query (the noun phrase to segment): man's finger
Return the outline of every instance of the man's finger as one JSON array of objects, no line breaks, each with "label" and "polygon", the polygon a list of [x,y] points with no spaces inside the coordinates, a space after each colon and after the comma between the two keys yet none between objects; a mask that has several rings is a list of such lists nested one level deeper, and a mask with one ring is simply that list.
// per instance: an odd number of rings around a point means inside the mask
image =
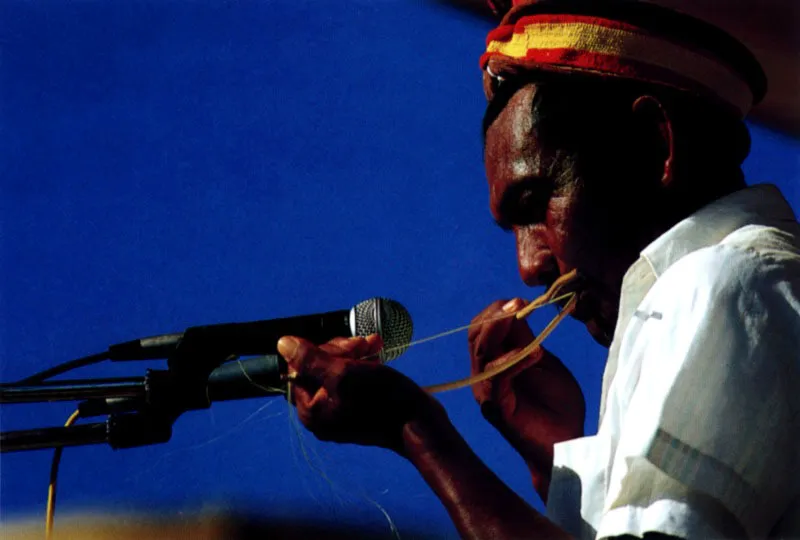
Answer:
[{"label": "man's finger", "polygon": [[519,333],[515,327],[520,326],[530,331],[525,322],[516,320],[511,314],[526,306],[526,301],[517,298],[506,302],[497,301],[484,311],[483,315],[475,318],[480,323],[469,330],[468,341],[473,364],[473,370],[481,370],[487,361],[493,360],[497,355],[505,352],[509,348],[505,343],[510,333]]},{"label": "man's finger", "polygon": [[305,410],[309,408],[312,401],[314,392],[307,389],[299,382],[291,384],[290,401],[298,410]]},{"label": "man's finger", "polygon": [[[500,377],[513,378],[514,376],[540,361],[542,356],[538,351],[534,351],[528,355],[513,366],[503,371],[495,376]],[[494,370],[507,364],[517,356],[522,349],[517,348],[490,362],[485,365],[484,371]]]},{"label": "man's finger", "polygon": [[501,308],[501,312],[508,314],[516,313],[528,305],[528,302],[524,299],[517,297],[504,304]]},{"label": "man's finger", "polygon": [[511,301],[510,299],[502,299],[494,302],[488,306],[482,311],[472,319],[471,324],[474,325],[483,322],[487,319],[494,317],[501,311],[503,305],[504,305]]},{"label": "man's finger", "polygon": [[511,325],[504,339],[503,346],[505,350],[509,350],[517,348],[523,348],[531,343],[535,338],[534,334],[526,320],[518,320],[514,317],[511,317]]},{"label": "man's finger", "polygon": [[377,334],[372,334],[365,337],[360,336],[351,338],[335,338],[327,343],[318,348],[332,356],[337,356],[355,359],[375,359],[383,346],[382,338]]},{"label": "man's finger", "polygon": [[515,298],[511,300],[499,300],[493,303],[472,320],[469,335],[476,338],[483,329],[496,325],[503,326],[509,325],[516,319],[511,315],[520,310],[528,304],[524,299],[519,298]]},{"label": "man's finger", "polygon": [[358,352],[357,359],[376,361],[380,361],[379,354],[384,347],[384,343],[383,340],[379,334],[371,334],[364,339],[363,346]]},{"label": "man's finger", "polygon": [[316,424],[319,420],[319,409],[320,395],[324,393],[327,397],[327,394],[324,388],[320,388],[312,393],[301,390],[298,392],[296,404],[298,418],[305,427],[313,432]]},{"label": "man's finger", "polygon": [[277,346],[278,352],[286,361],[288,365],[288,373],[290,377],[303,377],[314,376],[318,364],[324,363],[328,355],[310,342],[304,339],[293,336],[284,336],[278,342]]},{"label": "man's finger", "polygon": [[468,332],[468,342],[471,344],[478,341],[481,336],[485,332],[488,327],[495,325],[500,321],[496,320],[502,315],[502,307],[509,301],[503,300],[498,300],[490,305],[472,320]]},{"label": "man's finger", "polygon": [[359,336],[350,338],[342,337],[337,337],[320,346],[319,348],[330,355],[337,356],[353,356],[354,352],[364,346],[365,338]]}]

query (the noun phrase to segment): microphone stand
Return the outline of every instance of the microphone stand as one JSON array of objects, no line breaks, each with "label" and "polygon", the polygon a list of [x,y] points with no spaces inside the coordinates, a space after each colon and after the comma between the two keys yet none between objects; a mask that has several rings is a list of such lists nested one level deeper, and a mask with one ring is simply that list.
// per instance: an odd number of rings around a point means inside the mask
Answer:
[{"label": "microphone stand", "polygon": [[229,352],[217,347],[203,336],[201,329],[189,328],[167,360],[168,370],[148,369],[145,376],[79,380],[51,381],[34,384],[0,385],[0,403],[22,403],[83,400],[78,407],[81,417],[107,416],[106,421],[67,427],[56,427],[4,432],[0,433],[0,453],[106,443],[115,449],[129,448],[169,442],[175,420],[186,411],[209,408],[211,404],[209,380],[212,371],[231,357]]},{"label": "microphone stand", "polygon": [[45,382],[33,385],[17,386],[13,385],[0,388],[0,403],[24,403],[83,400],[78,406],[80,417],[108,415],[106,421],[67,427],[56,427],[14,431],[0,433],[0,453],[71,446],[108,443],[113,449],[128,448],[166,442],[171,438],[172,424],[183,411],[175,407],[166,407],[165,397],[175,393],[177,385],[167,370],[148,370],[146,377],[131,377]]}]

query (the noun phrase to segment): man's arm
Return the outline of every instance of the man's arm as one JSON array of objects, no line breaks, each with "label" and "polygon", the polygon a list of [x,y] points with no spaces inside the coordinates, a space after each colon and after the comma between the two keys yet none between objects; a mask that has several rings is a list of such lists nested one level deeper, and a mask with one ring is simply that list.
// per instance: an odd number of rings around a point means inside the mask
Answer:
[{"label": "man's arm", "polygon": [[568,534],[535,510],[498,478],[474,453],[444,415],[430,415],[424,420],[415,420],[406,424],[403,431],[404,455],[419,471],[424,479],[444,505],[462,538],[479,539],[562,539],[571,538]]},{"label": "man's arm", "polygon": [[[586,406],[580,386],[564,364],[545,348],[541,347],[520,363],[490,379],[474,385],[472,389],[482,414],[516,450],[528,466],[533,484],[542,501],[546,504],[552,472],[554,444],[583,437]],[[510,315],[526,306],[525,300],[518,298],[511,301],[498,301],[491,304],[473,319],[468,336],[472,374],[476,375],[506,363],[534,340],[534,335],[526,322]]]},{"label": "man's arm", "polygon": [[383,447],[395,451],[413,464],[444,505],[462,537],[473,539],[557,539],[570,538],[566,533],[535,510],[498,478],[472,451],[450,422],[442,405],[407,377],[385,365],[358,359],[374,355],[383,346],[377,335],[368,338],[338,339],[318,347],[302,339],[282,339],[278,345],[279,352],[287,361],[293,382],[291,395],[302,423],[321,440]]},{"label": "man's arm", "polygon": [[[531,507],[505,484],[476,456],[451,423],[440,416],[436,421],[432,415],[427,421],[412,421],[405,425],[403,434],[405,454],[444,505],[462,538],[503,540],[532,539],[560,540],[572,538],[569,534]],[[603,540],[680,540],[676,537],[648,531],[642,538],[630,535],[620,536]]]}]

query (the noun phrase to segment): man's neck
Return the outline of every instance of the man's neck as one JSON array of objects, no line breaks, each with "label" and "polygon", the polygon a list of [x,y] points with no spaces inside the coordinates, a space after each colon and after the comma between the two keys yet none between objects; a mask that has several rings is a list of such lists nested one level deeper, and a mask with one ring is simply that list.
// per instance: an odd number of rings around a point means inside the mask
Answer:
[{"label": "man's neck", "polygon": [[663,196],[659,196],[652,213],[653,219],[649,228],[643,228],[645,234],[640,240],[639,252],[651,243],[678,224],[714,202],[731,194],[747,187],[737,168],[737,175],[733,175],[728,179],[717,179],[710,185],[707,175],[700,175],[688,179],[684,179],[667,189]]},{"label": "man's neck", "polygon": [[648,209],[649,220],[637,227],[638,234],[635,243],[629,253],[625,256],[617,258],[615,268],[609,268],[609,279],[605,282],[606,292],[606,302],[610,305],[618,301],[621,291],[623,278],[627,271],[639,258],[642,251],[653,242],[673,228],[679,223],[693,215],[708,205],[730,194],[747,187],[744,181],[740,184],[732,181],[725,183],[714,189],[708,188],[702,191],[678,190],[671,192],[668,196],[656,197],[653,203]]}]

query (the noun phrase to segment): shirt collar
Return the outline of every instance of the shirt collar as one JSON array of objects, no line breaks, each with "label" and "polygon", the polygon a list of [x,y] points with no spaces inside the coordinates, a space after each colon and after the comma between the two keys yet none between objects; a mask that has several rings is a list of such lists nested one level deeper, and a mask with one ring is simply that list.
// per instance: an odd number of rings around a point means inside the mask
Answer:
[{"label": "shirt collar", "polygon": [[603,418],[610,385],[616,373],[622,337],[633,314],[659,276],[682,257],[694,251],[717,244],[735,231],[747,225],[771,226],[784,229],[788,223],[797,224],[793,211],[776,186],[768,184],[760,184],[736,192],[713,202],[677,224],[659,237],[643,250],[640,257],[628,270],[623,278],[618,319],[603,378],[600,408],[600,422]]},{"label": "shirt collar", "polygon": [[740,190],[713,202],[671,228],[646,247],[641,254],[659,277],[676,261],[694,251],[717,244],[733,232],[747,225],[778,226],[790,222],[796,222],[796,218],[790,206],[776,186],[769,184],[761,184]]}]

